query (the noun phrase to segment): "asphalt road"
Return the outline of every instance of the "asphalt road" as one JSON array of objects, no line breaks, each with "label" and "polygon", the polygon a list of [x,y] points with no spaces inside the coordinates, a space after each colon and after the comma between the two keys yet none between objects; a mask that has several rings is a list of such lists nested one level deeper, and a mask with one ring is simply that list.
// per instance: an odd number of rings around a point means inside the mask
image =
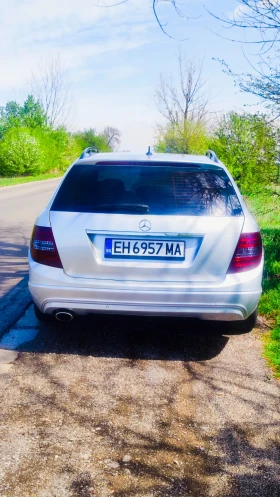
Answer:
[{"label": "asphalt road", "polygon": [[2,312],[13,324],[0,338],[0,497],[280,497],[280,432],[279,383],[273,377],[262,356],[261,329],[242,335],[226,332],[215,324],[201,323],[186,319],[95,316],[89,319],[78,319],[64,326],[56,322],[44,324],[38,322],[27,297],[26,280],[26,257],[28,241],[34,218],[49,196],[55,182],[0,191],[1,223],[1,270]]},{"label": "asphalt road", "polygon": [[0,333],[14,322],[20,315],[30,300],[26,285],[28,269],[27,260],[27,253],[30,238],[35,219],[44,207],[58,183],[60,179],[53,179],[45,181],[9,187],[0,188],[0,313],[1,317],[0,322]]}]

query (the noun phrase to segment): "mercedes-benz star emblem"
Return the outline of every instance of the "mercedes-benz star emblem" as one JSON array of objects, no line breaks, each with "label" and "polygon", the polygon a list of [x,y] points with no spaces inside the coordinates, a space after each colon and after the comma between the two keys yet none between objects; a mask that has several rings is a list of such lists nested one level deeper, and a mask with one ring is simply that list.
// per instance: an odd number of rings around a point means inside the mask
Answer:
[{"label": "mercedes-benz star emblem", "polygon": [[146,232],[150,230],[151,228],[151,224],[149,220],[145,219],[140,222],[139,227],[141,230]]}]

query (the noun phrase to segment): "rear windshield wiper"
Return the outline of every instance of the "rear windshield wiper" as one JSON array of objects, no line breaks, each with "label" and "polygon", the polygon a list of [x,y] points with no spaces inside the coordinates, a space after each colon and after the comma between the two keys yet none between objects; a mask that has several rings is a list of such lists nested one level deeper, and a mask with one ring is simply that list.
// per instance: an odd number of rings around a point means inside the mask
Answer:
[{"label": "rear windshield wiper", "polygon": [[91,206],[91,209],[95,212],[118,212],[116,213],[123,212],[144,213],[148,213],[149,211],[149,206],[145,204],[129,204],[126,203],[122,204],[100,204]]}]

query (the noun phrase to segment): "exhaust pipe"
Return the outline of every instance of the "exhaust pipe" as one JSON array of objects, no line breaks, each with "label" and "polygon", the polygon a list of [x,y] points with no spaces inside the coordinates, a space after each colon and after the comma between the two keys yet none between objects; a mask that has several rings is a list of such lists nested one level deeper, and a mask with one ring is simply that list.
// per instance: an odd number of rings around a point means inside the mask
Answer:
[{"label": "exhaust pipe", "polygon": [[73,320],[74,319],[74,315],[71,311],[65,310],[59,310],[54,313],[56,320],[60,321],[61,322],[69,322]]}]

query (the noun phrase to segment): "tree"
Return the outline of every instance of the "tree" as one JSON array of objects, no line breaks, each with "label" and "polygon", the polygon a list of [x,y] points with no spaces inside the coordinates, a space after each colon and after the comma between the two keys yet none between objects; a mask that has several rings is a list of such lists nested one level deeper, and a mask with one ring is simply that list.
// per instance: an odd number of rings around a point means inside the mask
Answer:
[{"label": "tree", "polygon": [[47,118],[45,113],[39,101],[36,101],[33,95],[28,95],[28,96],[23,105],[20,112],[22,122],[21,123],[22,126],[26,126],[32,128],[45,128],[47,124]]},{"label": "tree", "polygon": [[192,59],[189,59],[179,51],[178,58],[178,81],[174,80],[174,77],[170,75],[168,76],[161,75],[159,84],[155,96],[156,105],[159,111],[171,124],[186,123],[188,122],[197,123],[204,122],[207,114],[207,105],[209,101],[209,96],[205,90],[205,82],[202,76],[203,66],[202,62],[198,62]]},{"label": "tree", "polygon": [[72,97],[67,72],[58,56],[46,62],[39,67],[37,73],[33,75],[31,83],[32,92],[39,101],[46,114],[48,125],[55,128],[61,127],[67,124],[71,114],[72,102]]},{"label": "tree", "polygon": [[[184,0],[180,1],[174,0],[150,0],[154,16],[159,27],[164,34],[170,38],[174,38],[166,31],[166,23],[162,22],[159,16],[158,9],[159,4],[164,2],[170,5],[178,16],[183,19],[188,19],[188,17],[183,13],[182,9],[182,5]],[[131,0],[117,0],[108,5],[108,2],[104,0],[96,0],[96,6],[101,7],[107,7],[105,8],[117,6],[128,2]]]},{"label": "tree", "polygon": [[167,152],[172,153],[189,154],[187,153],[200,154],[205,154],[208,147],[208,139],[205,127],[202,123],[187,122],[184,126],[182,123],[174,123],[176,124],[169,123],[164,126],[158,126],[157,131],[157,138],[155,146],[155,151],[164,153]]},{"label": "tree", "polygon": [[222,119],[211,143],[209,143],[209,148],[213,149],[221,160],[224,161],[243,192],[249,192],[254,190],[258,186],[263,186],[268,185],[277,179],[278,167],[278,147],[280,136],[279,130],[274,128],[265,115],[243,113],[245,114],[240,114],[231,112]]},{"label": "tree", "polygon": [[107,146],[114,150],[118,149],[121,141],[120,139],[121,135],[121,132],[117,128],[109,126],[106,126],[104,129],[103,133],[102,133],[106,140],[107,144]]},{"label": "tree", "polygon": [[39,102],[35,100],[34,96],[29,95],[21,107],[17,102],[13,101],[8,102],[5,107],[0,108],[0,140],[9,129],[17,127],[37,128],[46,128],[47,122],[46,115]]},{"label": "tree", "polygon": [[271,112],[275,119],[280,116],[280,89],[279,68],[271,65],[269,61],[260,58],[260,60],[257,67],[252,67],[255,73],[244,73],[238,74],[232,71],[228,65],[223,60],[219,60],[222,64],[224,68],[224,72],[233,78],[235,83],[242,92],[249,93],[258,97],[260,103],[262,103]]},{"label": "tree", "polygon": [[94,128],[85,129],[81,132],[74,133],[74,138],[81,148],[82,150],[88,147],[92,147],[96,148],[100,152],[109,152],[113,149],[107,143],[107,138],[102,134],[98,134]]},{"label": "tree", "polygon": [[[254,35],[250,40],[241,40],[242,43],[246,43],[260,45],[262,52],[267,52],[276,45],[279,50],[280,34],[280,9],[279,0],[239,0],[239,4],[232,15],[229,16],[225,15],[223,17],[210,13],[212,16],[221,21],[229,28],[238,28],[243,31],[246,30],[247,34],[250,29],[252,34],[258,31],[261,39],[256,39]],[[237,41],[235,38],[231,41]]]},{"label": "tree", "polygon": [[47,123],[47,117],[39,101],[36,101],[32,95],[29,95],[22,105],[12,101],[8,102],[4,107],[0,108],[0,175],[5,176],[13,176],[42,173],[50,171],[64,170],[75,159],[80,155],[83,147],[75,142],[75,141],[64,128],[52,129]]},{"label": "tree", "polygon": [[229,28],[237,28],[242,31],[246,32],[246,40],[239,40],[233,37],[232,41],[239,41],[244,44],[252,44],[257,46],[259,58],[257,63],[252,64],[246,57],[252,69],[252,72],[239,74],[232,71],[224,61],[219,61],[223,64],[226,73],[233,77],[236,84],[242,92],[250,93],[258,97],[260,102],[279,116],[280,114],[280,86],[279,75],[278,54],[280,47],[280,5],[279,0],[239,0],[239,4],[233,15],[221,17],[212,13],[210,14],[224,23]]},{"label": "tree", "polygon": [[[206,124],[208,111],[207,106],[210,98],[205,88],[205,83],[202,76],[203,68],[202,62],[195,61],[186,57],[180,50],[178,56],[178,77],[161,75],[159,85],[156,91],[155,98],[156,104],[159,111],[167,120],[167,124],[158,126],[156,146],[158,150],[180,153],[199,153],[203,150],[206,139]],[[166,150],[162,149],[166,145]]]},{"label": "tree", "polygon": [[13,101],[8,101],[5,107],[1,107],[1,117],[4,119],[20,119],[22,113],[22,109],[20,105],[17,102]]}]

